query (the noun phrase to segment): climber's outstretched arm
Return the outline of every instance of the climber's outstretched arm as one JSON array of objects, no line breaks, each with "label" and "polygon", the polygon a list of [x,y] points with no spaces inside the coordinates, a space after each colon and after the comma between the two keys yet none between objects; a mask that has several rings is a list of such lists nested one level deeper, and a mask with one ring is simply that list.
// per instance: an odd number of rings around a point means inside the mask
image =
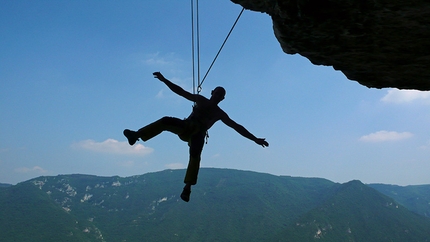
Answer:
[{"label": "climber's outstretched arm", "polygon": [[245,128],[241,125],[237,123],[233,120],[224,112],[221,121],[238,132],[238,133],[247,138],[251,140],[264,147],[265,147],[269,146],[268,142],[264,140],[266,139],[264,138],[258,138],[256,137]]},{"label": "climber's outstretched arm", "polygon": [[154,72],[153,74],[155,78],[159,79],[161,81],[166,84],[169,88],[171,90],[175,93],[191,101],[195,102],[197,98],[197,95],[196,95],[184,90],[184,89],[177,85],[173,83],[167,79],[159,72]]}]

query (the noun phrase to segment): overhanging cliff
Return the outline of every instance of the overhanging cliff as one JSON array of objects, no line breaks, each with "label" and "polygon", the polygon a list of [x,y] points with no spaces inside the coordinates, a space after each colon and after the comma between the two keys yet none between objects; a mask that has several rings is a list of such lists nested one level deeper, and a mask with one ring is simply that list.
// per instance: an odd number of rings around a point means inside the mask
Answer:
[{"label": "overhanging cliff", "polygon": [[421,0],[230,0],[248,9],[269,14],[273,21],[274,33],[285,53],[290,54],[299,54],[309,59],[313,64],[331,66],[335,69],[343,72],[348,79],[356,81],[365,86],[378,88],[393,87],[405,89],[430,90],[430,0]]}]

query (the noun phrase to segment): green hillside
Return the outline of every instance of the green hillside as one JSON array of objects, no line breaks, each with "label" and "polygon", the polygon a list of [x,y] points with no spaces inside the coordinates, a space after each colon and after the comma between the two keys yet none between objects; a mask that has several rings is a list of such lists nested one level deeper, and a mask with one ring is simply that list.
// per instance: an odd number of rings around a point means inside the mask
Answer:
[{"label": "green hillside", "polygon": [[295,222],[295,226],[287,229],[283,236],[288,241],[317,241],[373,241],[377,242],[386,241],[430,241],[430,220],[411,212],[390,198],[363,184],[359,181],[351,181],[336,188],[333,196],[328,199],[320,206],[307,213]]},{"label": "green hillside", "polygon": [[[391,199],[357,181],[344,184],[338,184],[324,179],[277,176],[253,172],[224,169],[206,169],[201,169],[199,184],[193,188],[190,203],[185,203],[179,197],[183,184],[184,170],[169,170],[124,178],[120,177],[102,177],[87,175],[62,175],[51,177],[40,177],[9,187],[0,189],[0,231],[3,241],[178,241],[311,241],[317,229],[321,229],[322,239],[326,241],[342,241],[346,238],[356,241],[363,241],[361,234],[375,235],[395,241],[399,238],[413,239],[408,241],[426,241],[418,239],[430,237],[430,220],[415,214],[398,205]],[[399,229],[409,232],[393,232]],[[351,233],[344,235],[350,229]]]},{"label": "green hillside", "polygon": [[72,215],[67,213],[45,193],[29,182],[26,182],[0,190],[0,241],[44,241],[48,242],[69,241],[97,241],[95,233],[84,233],[85,228],[90,228],[93,226],[88,223],[83,223]]},{"label": "green hillside", "polygon": [[369,184],[369,186],[390,197],[391,197],[401,204],[406,207],[410,210],[416,213],[430,218],[430,185],[401,186],[380,184]]},{"label": "green hillside", "polygon": [[1,183],[0,184],[0,188],[5,187],[13,186],[11,184]]}]

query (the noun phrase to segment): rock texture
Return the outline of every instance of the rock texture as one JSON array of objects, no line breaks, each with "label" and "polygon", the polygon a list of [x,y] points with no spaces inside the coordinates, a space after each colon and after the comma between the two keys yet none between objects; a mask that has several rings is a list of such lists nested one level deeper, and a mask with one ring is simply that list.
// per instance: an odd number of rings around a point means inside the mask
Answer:
[{"label": "rock texture", "polygon": [[343,72],[348,79],[354,80],[365,86],[378,88],[393,87],[405,89],[430,90],[430,0],[425,0],[231,0],[247,9],[267,13],[272,17],[275,36],[279,41],[284,52],[290,54],[299,54],[309,59],[313,64],[331,66],[335,69]]}]

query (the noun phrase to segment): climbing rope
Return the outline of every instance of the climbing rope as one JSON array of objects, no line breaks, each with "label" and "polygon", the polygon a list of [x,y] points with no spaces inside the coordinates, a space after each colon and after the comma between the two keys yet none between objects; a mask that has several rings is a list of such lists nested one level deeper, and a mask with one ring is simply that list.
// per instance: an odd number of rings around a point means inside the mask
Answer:
[{"label": "climbing rope", "polygon": [[[243,7],[234,23],[223,42],[221,46],[209,67],[203,78],[204,79],[200,79],[200,48],[199,25],[199,13],[198,0],[195,0],[191,0],[191,5],[192,37],[192,55],[193,89],[193,94],[199,94],[202,89],[202,85],[209,73],[218,57],[231,34],[245,9]],[[196,7],[194,7],[194,1],[196,2]],[[196,79],[196,71],[197,73],[197,82]],[[195,14],[194,12],[195,9]],[[197,72],[196,70],[197,67]]]},{"label": "climbing rope", "polygon": [[[193,83],[193,94],[196,94],[196,67],[197,69],[197,88],[200,84],[200,46],[199,21],[198,0],[191,0],[191,22],[192,32],[191,30],[192,37],[191,35],[192,43],[192,61]],[[194,1],[196,1],[196,7],[194,5]],[[196,8],[196,13],[194,13],[194,8]],[[198,94],[201,91],[197,91]],[[194,59],[197,58],[197,60]]]},{"label": "climbing rope", "polygon": [[[222,50],[224,46],[232,32],[241,16],[244,11],[244,7],[240,12],[234,23],[221,46],[212,62],[202,80],[200,80],[200,44],[199,21],[199,13],[198,0],[191,0],[191,20],[192,32],[191,30],[192,38],[192,69],[193,75],[192,73],[193,85],[193,94],[199,94],[202,89],[202,85],[214,64]],[[208,132],[206,132],[205,142],[207,145],[209,136]],[[197,2],[196,3],[194,8],[194,1]]]},{"label": "climbing rope", "polygon": [[239,14],[229,32],[221,46],[215,57],[207,71],[203,78],[200,82],[197,88],[198,90],[200,89],[201,91],[201,87],[206,78],[209,73],[211,69],[218,57],[223,48],[229,37],[236,25],[241,16],[244,11],[244,9],[243,7]]}]

